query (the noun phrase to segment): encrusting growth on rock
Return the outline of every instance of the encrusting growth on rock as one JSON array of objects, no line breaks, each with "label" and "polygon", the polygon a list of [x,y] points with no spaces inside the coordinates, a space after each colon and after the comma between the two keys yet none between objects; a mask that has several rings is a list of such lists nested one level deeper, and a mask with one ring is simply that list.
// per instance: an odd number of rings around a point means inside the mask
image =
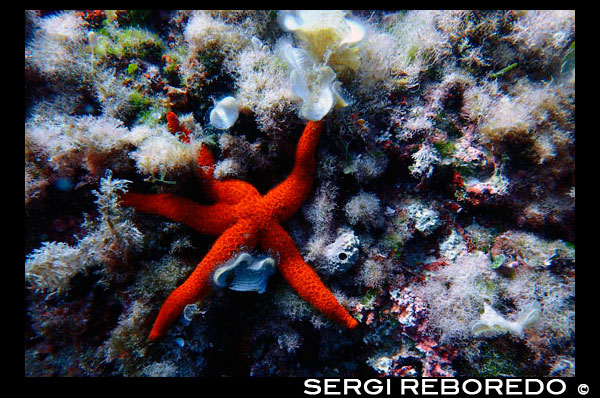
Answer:
[{"label": "encrusting growth on rock", "polygon": [[209,205],[200,205],[188,199],[169,194],[147,194],[125,193],[120,201],[123,206],[131,206],[140,211],[163,216],[185,224],[204,234],[219,236],[208,253],[185,282],[171,293],[163,305],[148,338],[155,340],[163,336],[173,322],[182,312],[184,307],[205,297],[212,289],[211,276],[217,266],[229,260],[235,253],[259,246],[265,251],[279,256],[278,268],[284,278],[302,298],[331,319],[348,328],[354,328],[359,324],[340,304],[314,271],[303,259],[292,239],[280,224],[296,212],[312,190],[312,180],[315,169],[315,152],[324,123],[308,121],[297,147],[294,166],[289,176],[263,196],[249,183],[235,179],[219,181],[214,178],[214,157],[204,145],[199,151],[197,161],[197,171],[203,183],[203,188],[208,197],[216,203]]},{"label": "encrusting growth on rock", "polygon": [[175,112],[169,111],[166,115],[169,130],[174,134],[180,133],[184,134],[180,138],[181,141],[185,143],[191,142],[189,136],[191,133],[187,128],[180,123]]}]

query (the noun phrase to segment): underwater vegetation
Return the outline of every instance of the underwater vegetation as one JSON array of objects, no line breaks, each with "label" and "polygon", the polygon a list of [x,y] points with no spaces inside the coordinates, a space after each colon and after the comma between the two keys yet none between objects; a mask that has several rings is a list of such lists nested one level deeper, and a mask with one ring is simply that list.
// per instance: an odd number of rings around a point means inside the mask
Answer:
[{"label": "underwater vegetation", "polygon": [[27,10],[25,16],[25,376],[283,376],[349,377],[394,376],[575,376],[575,11],[279,11]]}]

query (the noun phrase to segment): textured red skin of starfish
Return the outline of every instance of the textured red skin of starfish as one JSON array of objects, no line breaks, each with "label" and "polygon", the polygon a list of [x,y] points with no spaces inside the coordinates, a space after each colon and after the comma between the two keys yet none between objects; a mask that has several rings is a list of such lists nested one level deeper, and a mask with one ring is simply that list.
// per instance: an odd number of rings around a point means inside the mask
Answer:
[{"label": "textured red skin of starfish", "polygon": [[140,211],[163,216],[175,221],[181,222],[204,234],[219,236],[209,251],[185,282],[171,293],[164,303],[150,333],[149,340],[155,340],[163,336],[181,313],[186,305],[202,299],[212,291],[211,275],[216,268],[231,258],[238,252],[259,246],[266,252],[278,255],[279,259],[278,269],[284,278],[300,296],[325,315],[339,324],[348,328],[355,328],[359,324],[340,304],[314,271],[303,259],[292,239],[280,224],[296,212],[312,190],[312,179],[315,169],[315,152],[324,123],[310,121],[306,126],[297,146],[294,166],[289,176],[263,196],[249,183],[235,179],[220,181],[213,178],[214,158],[204,145],[198,152],[197,171],[206,195],[217,203],[210,205],[200,205],[188,199],[169,194],[147,194],[125,193],[121,199],[121,205],[132,206]]}]

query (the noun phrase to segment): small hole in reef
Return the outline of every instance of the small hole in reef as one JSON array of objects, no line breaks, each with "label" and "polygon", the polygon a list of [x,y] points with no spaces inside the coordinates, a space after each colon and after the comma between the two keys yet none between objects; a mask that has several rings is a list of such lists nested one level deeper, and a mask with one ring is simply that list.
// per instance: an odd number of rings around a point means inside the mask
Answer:
[{"label": "small hole in reef", "polygon": [[339,253],[338,258],[339,256],[339,259],[343,261],[344,260],[346,260],[348,256],[344,253]]}]

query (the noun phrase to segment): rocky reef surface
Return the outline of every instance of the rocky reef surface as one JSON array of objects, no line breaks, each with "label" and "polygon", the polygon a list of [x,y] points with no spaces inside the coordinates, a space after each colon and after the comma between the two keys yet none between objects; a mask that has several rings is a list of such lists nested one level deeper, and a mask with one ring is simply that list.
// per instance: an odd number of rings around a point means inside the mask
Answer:
[{"label": "rocky reef surface", "polygon": [[[25,11],[25,376],[280,376],[355,377],[394,376],[575,376],[575,11],[172,11],[112,10],[38,11]],[[119,205],[119,196],[126,192],[171,193],[207,204],[196,175],[197,150],[207,144],[216,158],[214,178],[248,180],[262,195],[291,173],[297,141],[308,119],[325,125],[318,147],[312,192],[297,213],[283,224],[305,260],[359,324],[353,331],[339,327],[299,297],[277,272],[277,253],[248,252],[223,265],[211,296],[187,306],[163,340],[148,342],[149,331],[165,298],[188,277],[216,240],[177,222]]]}]

